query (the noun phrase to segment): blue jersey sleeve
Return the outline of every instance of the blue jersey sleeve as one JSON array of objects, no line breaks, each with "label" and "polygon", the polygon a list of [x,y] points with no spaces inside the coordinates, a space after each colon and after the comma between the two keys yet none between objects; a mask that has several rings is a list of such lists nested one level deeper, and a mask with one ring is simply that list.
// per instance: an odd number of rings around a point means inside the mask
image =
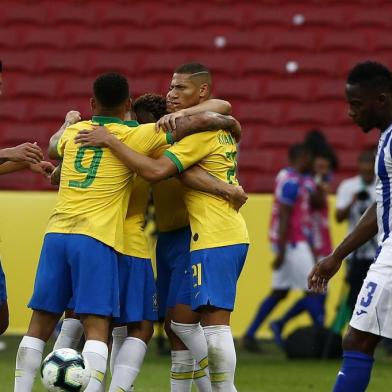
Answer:
[{"label": "blue jersey sleeve", "polygon": [[279,197],[279,202],[284,203],[282,204],[292,205],[294,204],[298,196],[299,186],[298,182],[290,180],[283,184]]}]

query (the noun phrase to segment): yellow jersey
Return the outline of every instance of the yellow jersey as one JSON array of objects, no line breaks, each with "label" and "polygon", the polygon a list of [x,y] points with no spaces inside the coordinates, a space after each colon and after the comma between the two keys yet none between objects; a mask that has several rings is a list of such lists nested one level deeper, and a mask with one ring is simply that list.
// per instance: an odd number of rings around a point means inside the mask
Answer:
[{"label": "yellow jersey", "polygon": [[[241,214],[234,210],[229,202],[218,196],[187,188],[185,194],[185,202],[189,215],[192,233],[191,250],[196,250],[245,243],[250,243],[245,222]],[[196,163],[209,173],[219,179],[231,184],[238,185],[236,174],[237,160],[236,162],[237,147],[235,141],[229,132],[222,130],[217,131],[203,132],[186,137],[168,149],[164,153],[176,166],[180,173]]]},{"label": "yellow jersey", "polygon": [[84,234],[92,237],[114,248],[124,254],[124,222],[128,207],[131,190],[130,181],[133,176],[122,162],[114,156],[108,148],[93,147],[76,145],[74,139],[77,133],[83,129],[91,129],[94,124],[105,125],[113,135],[128,146],[142,153],[149,153],[171,141],[170,135],[162,132],[156,133],[154,124],[148,124],[130,128],[119,119],[110,117],[94,116],[92,121],[82,121],[67,128],[61,137],[57,147],[59,155],[63,158],[61,178],[57,202],[53,213],[49,220],[46,232]]},{"label": "yellow jersey", "polygon": [[148,201],[150,193],[150,184],[139,176],[136,176],[131,185],[131,195],[124,225],[124,254],[141,258],[151,258],[151,255],[148,243],[144,229],[145,227],[145,216],[148,204]]},{"label": "yellow jersey", "polygon": [[[187,209],[184,200],[184,196],[185,188],[179,180],[172,176],[171,178],[164,180],[152,185],[152,192],[155,211],[156,224],[159,232],[168,232],[180,229],[189,225],[189,218]],[[155,151],[153,155],[154,159],[160,157],[169,146],[167,146]]]}]

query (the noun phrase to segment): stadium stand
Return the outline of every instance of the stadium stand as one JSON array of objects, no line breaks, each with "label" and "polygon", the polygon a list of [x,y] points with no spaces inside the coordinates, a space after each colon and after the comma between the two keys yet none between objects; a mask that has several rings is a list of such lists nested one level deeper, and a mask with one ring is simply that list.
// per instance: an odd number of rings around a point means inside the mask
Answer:
[{"label": "stadium stand", "polygon": [[[391,44],[386,37],[392,27],[392,3],[380,0],[368,1],[321,1],[312,0],[235,2],[231,0],[202,0],[197,3],[174,0],[150,1],[88,1],[54,2],[47,0],[33,2],[4,0],[0,17],[0,56],[4,65],[5,91],[0,103],[0,144],[4,146],[14,140],[33,140],[36,134],[43,143],[62,122],[63,116],[71,104],[79,104],[84,116],[88,116],[91,80],[100,72],[115,70],[125,73],[129,78],[134,96],[147,92],[166,93],[172,70],[182,62],[197,61],[204,63],[212,69],[216,82],[215,95],[231,101],[234,113],[241,121],[244,132],[239,161],[241,182],[248,192],[270,192],[273,187],[273,177],[277,169],[287,164],[284,148],[301,140],[306,130],[316,127],[323,129],[341,157],[341,166],[335,180],[351,174],[358,150],[375,144],[376,135],[361,135],[348,119],[344,99],[344,80],[347,70],[359,60],[374,58],[390,65],[392,59]],[[22,186],[18,178],[3,177],[0,186],[4,189],[51,189],[44,181],[31,179],[30,174],[24,174]],[[10,122],[15,126],[16,138],[10,137]]]}]

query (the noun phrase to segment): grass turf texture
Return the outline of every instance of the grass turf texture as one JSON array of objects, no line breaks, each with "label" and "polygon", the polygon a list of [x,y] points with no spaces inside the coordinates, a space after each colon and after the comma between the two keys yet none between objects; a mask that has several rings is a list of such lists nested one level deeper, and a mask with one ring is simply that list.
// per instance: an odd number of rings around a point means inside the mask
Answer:
[{"label": "grass turf texture", "polygon": [[[270,342],[265,342],[263,346],[263,354],[250,354],[238,348],[237,359],[236,385],[239,392],[306,392],[310,391],[319,392],[331,392],[334,381],[341,362],[337,360],[321,361],[287,360],[284,355]],[[169,356],[158,356],[155,352],[155,342],[151,342],[145,362],[135,385],[137,392],[160,392],[169,391]],[[4,337],[0,339],[7,344],[7,349],[0,352],[0,392],[8,392],[13,390],[13,380],[15,356],[21,337]],[[370,386],[367,392],[390,392],[392,388],[392,379],[391,375],[392,357],[386,356],[384,351],[381,347],[376,354],[376,365],[374,369]],[[33,392],[44,392],[38,376]]]}]

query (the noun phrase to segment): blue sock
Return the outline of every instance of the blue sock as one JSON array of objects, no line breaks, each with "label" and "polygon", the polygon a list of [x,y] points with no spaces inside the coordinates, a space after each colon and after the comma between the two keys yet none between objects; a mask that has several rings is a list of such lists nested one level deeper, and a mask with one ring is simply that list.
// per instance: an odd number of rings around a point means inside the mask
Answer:
[{"label": "blue sock", "polygon": [[277,304],[280,300],[275,296],[271,295],[265,299],[260,306],[258,311],[255,317],[246,334],[246,337],[250,338],[254,338],[254,334],[255,335],[257,330],[260,326]]},{"label": "blue sock", "polygon": [[364,392],[369,384],[371,372],[374,361],[373,357],[360,352],[350,351],[344,351],[343,356],[343,364],[338,374],[333,392]]},{"label": "blue sock", "polygon": [[305,302],[306,297],[304,297],[297,301],[284,315],[281,319],[276,322],[283,328],[286,323],[290,320],[295,317],[306,309],[305,304],[306,300]]},{"label": "blue sock", "polygon": [[312,295],[309,295],[305,297],[306,301],[305,302],[305,307],[306,309],[309,313],[313,321],[314,325],[318,326],[322,326],[324,325],[325,313],[325,295],[323,294],[316,294]]}]

